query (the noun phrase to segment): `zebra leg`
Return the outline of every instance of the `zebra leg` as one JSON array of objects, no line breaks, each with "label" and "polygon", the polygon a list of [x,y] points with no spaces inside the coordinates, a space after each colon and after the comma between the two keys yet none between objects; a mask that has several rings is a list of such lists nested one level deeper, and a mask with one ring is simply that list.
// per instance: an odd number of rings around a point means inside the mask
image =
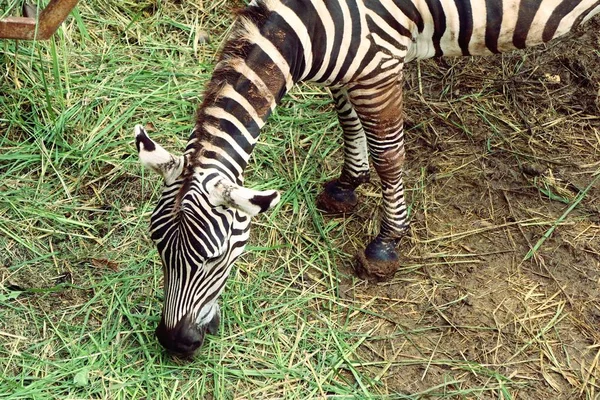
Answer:
[{"label": "zebra leg", "polygon": [[317,208],[329,213],[347,213],[353,210],[358,201],[355,189],[361,184],[369,181],[369,169],[367,145],[364,131],[360,120],[348,98],[346,89],[331,89],[332,94],[339,122],[343,130],[344,146],[344,163],[340,177],[326,183],[323,190],[316,200]]},{"label": "zebra leg", "polygon": [[379,233],[376,238],[369,243],[364,251],[358,254],[355,268],[358,276],[364,279],[384,280],[391,278],[400,266],[399,257],[395,247],[408,228],[407,213],[402,179],[404,158],[405,158],[402,107],[402,92],[401,79],[383,87],[371,88],[357,87],[349,91],[349,97],[361,121],[366,134],[367,144],[372,161],[381,182],[383,202],[382,216]]}]

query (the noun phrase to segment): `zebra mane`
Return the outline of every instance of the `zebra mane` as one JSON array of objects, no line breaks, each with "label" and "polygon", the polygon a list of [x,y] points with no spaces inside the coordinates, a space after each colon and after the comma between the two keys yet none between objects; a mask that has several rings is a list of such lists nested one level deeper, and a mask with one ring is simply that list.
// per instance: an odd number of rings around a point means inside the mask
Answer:
[{"label": "zebra mane", "polygon": [[204,98],[202,103],[198,110],[198,118],[202,118],[201,112],[204,108],[213,104],[218,100],[220,91],[225,83],[229,81],[234,73],[233,68],[230,68],[228,64],[233,60],[246,58],[254,44],[247,38],[248,26],[256,26],[260,28],[267,18],[270,12],[266,4],[262,1],[258,1],[243,9],[235,10],[237,18],[231,34],[229,38],[220,52],[216,66],[211,79],[205,87]]},{"label": "zebra mane", "polygon": [[[236,20],[230,36],[221,50],[210,80],[205,86],[202,102],[198,108],[196,114],[195,128],[192,132],[185,152],[192,172],[198,164],[204,151],[202,143],[211,143],[211,136],[204,127],[208,125],[218,126],[218,119],[204,112],[207,108],[218,105],[224,89],[227,84],[234,85],[240,77],[240,73],[236,69],[236,63],[248,59],[250,53],[255,46],[255,42],[252,38],[252,33],[260,29],[268,19],[270,12],[267,2],[262,1],[254,1],[247,7],[236,11]],[[192,178],[193,173],[185,178],[185,182]],[[188,183],[184,183],[182,189],[189,187]]]}]

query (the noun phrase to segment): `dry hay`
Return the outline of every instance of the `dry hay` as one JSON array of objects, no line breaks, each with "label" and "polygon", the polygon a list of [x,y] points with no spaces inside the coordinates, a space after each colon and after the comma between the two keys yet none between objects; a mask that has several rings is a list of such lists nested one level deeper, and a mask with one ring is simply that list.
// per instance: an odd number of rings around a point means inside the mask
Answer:
[{"label": "dry hay", "polygon": [[[428,60],[408,67],[405,90],[408,133],[407,188],[413,216],[410,235],[403,242],[405,270],[386,284],[347,284],[344,296],[379,316],[369,326],[380,339],[363,349],[375,363],[386,364],[377,374],[392,391],[409,394],[424,391],[435,398],[450,387],[468,398],[492,396],[486,392],[469,391],[478,387],[494,388],[497,396],[528,399],[598,398],[600,386],[600,291],[600,105],[600,23],[596,20],[573,39],[500,57]],[[361,248],[366,236],[376,233],[373,203],[380,200],[376,183],[362,189],[363,207],[348,221],[346,250],[351,254]],[[565,212],[574,201],[580,201],[571,212]],[[433,390],[444,381],[444,390]],[[539,241],[539,250],[531,251]]]}]

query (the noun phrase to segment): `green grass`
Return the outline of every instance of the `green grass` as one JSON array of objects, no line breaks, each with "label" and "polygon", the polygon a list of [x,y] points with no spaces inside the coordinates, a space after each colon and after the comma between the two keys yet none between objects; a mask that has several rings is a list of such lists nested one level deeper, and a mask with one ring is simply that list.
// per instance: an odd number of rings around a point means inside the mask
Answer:
[{"label": "green grass", "polygon": [[[270,119],[246,173],[248,186],[260,189],[275,188],[283,192],[282,202],[271,212],[254,220],[251,242],[229,280],[220,302],[223,316],[219,335],[210,336],[193,361],[181,361],[165,354],[153,335],[161,312],[162,276],[160,262],[148,234],[149,217],[159,195],[161,180],[139,165],[132,138],[135,123],[150,123],[157,129],[151,135],[170,151],[182,151],[217,50],[231,24],[230,3],[220,0],[181,2],[83,0],[55,36],[47,42],[0,41],[0,231],[0,399],[280,399],[331,399],[516,398],[530,387],[545,393],[544,379],[530,371],[540,364],[540,354],[552,354],[551,369],[582,383],[587,394],[594,394],[596,366],[588,370],[571,364],[570,347],[553,348],[563,337],[555,325],[569,321],[563,303],[550,294],[537,304],[544,287],[524,279],[521,286],[506,288],[501,284],[516,279],[514,271],[499,279],[501,290],[520,301],[510,310],[503,296],[491,309],[477,309],[483,319],[454,321],[455,315],[471,315],[464,304],[492,294],[471,295],[477,290],[458,283],[474,265],[485,272],[487,257],[505,254],[502,240],[493,250],[472,250],[471,243],[455,245],[453,241],[512,228],[511,239],[533,225],[549,225],[536,214],[503,220],[494,225],[465,228],[436,224],[438,203],[429,200],[432,191],[426,169],[412,168],[421,174],[409,188],[416,213],[428,216],[431,227],[417,221],[413,244],[423,252],[410,254],[405,273],[390,283],[370,285],[352,277],[352,255],[376,230],[377,187],[366,185],[361,194],[368,202],[358,213],[344,219],[323,217],[315,208],[314,199],[322,183],[334,177],[342,159],[339,130],[327,93],[308,85],[296,88]],[[468,134],[468,143],[478,141],[472,121],[448,122]],[[495,124],[489,107],[480,103],[479,114],[483,127]],[[441,170],[438,179],[450,179],[465,170],[460,166]],[[429,116],[413,127],[416,136],[431,125]],[[209,31],[211,43],[200,44],[201,29]],[[14,10],[15,1],[0,2],[0,10]],[[493,136],[503,144],[513,131],[498,133]],[[499,144],[483,141],[482,150]],[[479,94],[463,98],[480,102]],[[472,346],[482,352],[466,355]],[[454,116],[454,108],[439,115]],[[534,322],[524,322],[531,313]],[[480,287],[492,286],[487,279]]]},{"label": "green grass", "polygon": [[[256,222],[256,239],[230,280],[222,301],[224,320],[220,335],[209,339],[194,363],[181,362],[165,355],[152,334],[160,316],[162,274],[158,258],[147,233],[148,220],[159,191],[160,180],[139,166],[131,138],[135,123],[152,123],[160,132],[153,135],[174,152],[183,149],[195,109],[213,64],[214,54],[230,17],[225,9],[211,13],[211,6],[183,8],[164,3],[84,2],[49,42],[0,41],[2,65],[6,65],[0,101],[0,189],[0,247],[4,249],[2,259],[0,345],[1,398],[20,399],[67,398],[254,398],[261,392],[268,397],[305,398],[327,394],[361,398],[382,395],[381,386],[364,372],[357,349],[373,328],[347,330],[348,319],[331,319],[330,309],[346,314],[361,311],[353,305],[336,302],[336,277],[330,266],[339,260],[340,252],[325,246],[329,277],[307,284],[303,274],[320,267],[324,255],[314,254],[310,244],[327,237],[326,226],[318,236],[304,228],[304,216],[321,224],[321,217],[305,198],[313,196],[318,182],[327,177],[305,158],[338,151],[334,141],[325,147],[312,138],[322,130],[334,130],[334,117],[323,91],[297,92],[310,101],[294,101],[274,117],[280,137],[260,146],[249,174],[256,187],[275,187],[284,191],[284,203],[297,213],[289,225],[266,228],[278,215],[278,211]],[[199,21],[212,28],[212,44],[193,45]],[[303,118],[313,132],[303,135],[296,121]],[[314,123],[315,109],[323,115]],[[298,229],[306,232],[297,238]],[[287,242],[273,236],[289,238]]]}]

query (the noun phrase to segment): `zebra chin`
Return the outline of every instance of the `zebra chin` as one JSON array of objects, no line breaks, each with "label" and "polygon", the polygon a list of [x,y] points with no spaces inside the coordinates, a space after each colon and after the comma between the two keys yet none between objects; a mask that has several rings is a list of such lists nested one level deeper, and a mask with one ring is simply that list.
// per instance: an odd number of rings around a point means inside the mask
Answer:
[{"label": "zebra chin", "polygon": [[197,350],[202,346],[206,333],[214,335],[218,333],[220,318],[218,310],[208,323],[201,325],[197,324],[189,314],[180,320],[175,327],[171,328],[167,327],[164,321],[164,316],[160,321],[155,331],[156,336],[160,344],[170,353],[176,356],[186,358],[192,357]]}]

